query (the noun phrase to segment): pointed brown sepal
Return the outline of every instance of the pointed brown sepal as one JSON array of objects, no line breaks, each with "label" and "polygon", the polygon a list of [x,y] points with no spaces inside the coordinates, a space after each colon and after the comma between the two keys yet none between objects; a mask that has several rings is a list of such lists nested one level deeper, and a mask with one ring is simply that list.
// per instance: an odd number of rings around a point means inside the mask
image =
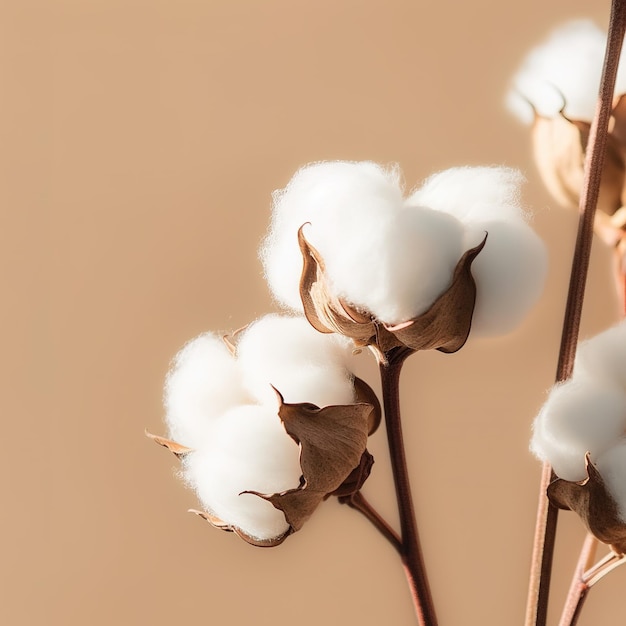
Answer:
[{"label": "pointed brown sepal", "polygon": [[194,450],[171,440],[155,435],[151,434],[146,429],[145,435],[156,443],[166,448],[181,460],[188,454]]},{"label": "pointed brown sepal", "polygon": [[327,496],[347,497],[352,495],[359,491],[369,476],[374,462],[374,458],[366,449],[362,456],[359,466],[355,468],[339,487]]},{"label": "pointed brown sepal", "polygon": [[354,378],[355,398],[355,403],[368,404],[372,407],[368,419],[368,435],[372,435],[379,427],[382,417],[382,410],[380,402],[374,390],[363,380],[357,377]]},{"label": "pointed brown sepal", "polygon": [[376,325],[372,319],[349,307],[345,307],[339,298],[335,296],[329,288],[325,274],[325,264],[318,251],[304,238],[303,225],[298,232],[298,240],[303,259],[303,269],[300,282],[300,294],[303,305],[304,314],[311,325],[318,331],[326,334],[335,332],[351,338],[357,347],[363,347],[369,345],[376,336]]},{"label": "pointed brown sepal", "polygon": [[367,436],[372,405],[362,403],[321,407],[306,403],[287,404],[277,390],[279,401],[279,415],[287,432],[300,447],[300,464],[302,471],[301,483],[297,488],[274,494],[265,494],[250,492],[270,502],[284,514],[292,532],[299,530],[321,502],[341,486],[352,474],[353,470],[357,469],[357,478],[351,477],[362,485],[372,464],[363,458],[366,452]]},{"label": "pointed brown sepal", "polygon": [[189,509],[189,512],[197,515],[206,521],[214,527],[227,532],[232,532],[249,544],[258,547],[274,547],[283,543],[291,531],[288,531],[275,538],[269,539],[261,539],[255,538],[236,527],[228,524],[224,522],[219,518],[209,512],[192,509]]},{"label": "pointed brown sepal", "polygon": [[572,482],[561,479],[557,479],[550,484],[547,491],[547,495],[551,503],[559,508],[576,512],[590,532],[600,541],[611,546],[615,552],[623,555],[626,551],[626,524],[619,518],[617,505],[607,489],[601,476],[597,469],[586,454],[586,465],[588,478],[580,482]]},{"label": "pointed brown sepal", "polygon": [[469,335],[476,298],[476,286],[471,271],[472,263],[485,246],[487,235],[486,233],[483,241],[477,246],[467,251],[456,265],[450,286],[431,306],[426,312],[410,321],[396,326],[387,326],[387,330],[393,334],[401,343],[415,351],[419,350],[436,349],[445,353],[457,352],[465,343]]}]

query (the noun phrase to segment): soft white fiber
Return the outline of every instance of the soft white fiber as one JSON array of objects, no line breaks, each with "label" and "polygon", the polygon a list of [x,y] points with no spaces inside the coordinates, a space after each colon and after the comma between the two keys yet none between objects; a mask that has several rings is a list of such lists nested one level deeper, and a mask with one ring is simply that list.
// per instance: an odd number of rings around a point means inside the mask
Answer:
[{"label": "soft white fiber", "polygon": [[351,342],[342,336],[318,334],[303,317],[268,315],[252,324],[235,338],[237,356],[232,356],[220,337],[206,333],[189,342],[176,357],[165,384],[166,419],[172,440],[194,449],[183,460],[183,473],[186,481],[196,492],[204,508],[224,521],[259,539],[273,539],[288,530],[283,513],[258,496],[240,493],[246,491],[274,493],[297,487],[300,479],[299,447],[286,432],[278,415],[279,401],[272,384],[282,393],[286,402],[306,402],[322,406],[354,403],[354,378],[349,368],[352,352]]},{"label": "soft white fiber", "polygon": [[626,390],[626,324],[623,322],[610,328],[596,336],[592,339],[581,343],[578,348],[575,366],[576,373],[614,383]]},{"label": "soft white fiber", "polygon": [[474,323],[478,333],[507,332],[515,326],[538,296],[543,284],[546,257],[543,245],[526,223],[527,216],[519,203],[520,174],[515,170],[494,167],[456,168],[431,177],[423,187],[404,200],[398,168],[386,169],[373,163],[334,162],[309,165],[298,172],[284,190],[275,194],[272,225],[261,251],[267,279],[276,299],[291,309],[302,310],[298,287],[302,268],[301,254],[297,242],[297,231],[303,225],[305,237],[319,252],[324,261],[331,289],[339,297],[387,324],[401,323],[424,313],[449,286],[456,265],[466,250],[479,244],[487,231],[492,231],[486,247],[475,263],[478,298]]},{"label": "soft white fiber", "polygon": [[623,390],[607,385],[600,380],[588,379],[583,380],[573,379],[554,388],[535,421],[531,449],[537,457],[550,463],[559,477],[572,481],[578,481],[586,478],[585,465],[585,453],[590,451],[592,460],[596,458],[612,445],[626,430],[626,395]]},{"label": "soft white fiber", "polygon": [[298,446],[285,432],[275,410],[262,406],[242,406],[225,413],[217,422],[212,436],[200,450],[189,455],[184,461],[184,477],[195,490],[205,509],[230,524],[259,539],[270,539],[284,533],[288,527],[283,514],[270,503],[255,495],[241,493],[252,490],[262,493],[274,493],[297,487],[301,473]]},{"label": "soft white fiber", "polygon": [[[595,110],[607,35],[589,20],[578,20],[567,23],[554,31],[543,44],[534,49],[525,60],[515,78],[507,100],[510,109],[524,122],[531,123],[534,117],[533,108],[543,117],[555,117],[561,109],[571,119],[591,121]],[[626,92],[626,70],[621,62],[615,92],[619,94]]]},{"label": "soft white fiber", "polygon": [[210,333],[206,333],[187,343],[175,357],[170,371],[166,378],[164,393],[164,402],[170,438],[186,446],[194,448],[208,437],[214,420],[228,409],[246,401],[247,396],[242,383],[236,362],[224,344],[221,338]]},{"label": "soft white fiber", "polygon": [[520,203],[520,188],[525,178],[516,170],[503,167],[461,167],[447,170],[432,176],[408,198],[407,203],[426,205],[436,210],[452,214],[464,224],[466,233],[465,249],[473,248],[488,234],[485,246],[471,266],[477,288],[477,297],[472,323],[472,336],[508,333],[519,324],[542,293],[547,269],[547,254],[545,246],[526,221],[529,216]]},{"label": "soft white fiber", "polygon": [[353,403],[354,399],[353,377],[347,367],[352,351],[351,342],[338,335],[327,335],[317,332],[304,318],[273,315],[267,315],[248,327],[239,339],[237,348],[238,358],[246,388],[257,402],[270,403],[277,401],[273,386],[282,394],[285,401],[290,403],[307,402],[322,406]]},{"label": "soft white fiber", "polygon": [[585,455],[589,451],[591,460],[598,468],[611,494],[618,503],[622,517],[626,524],[626,320],[616,326],[580,344],[578,351],[573,374],[569,381],[555,386],[534,422],[531,449],[538,458],[551,464],[557,476],[570,481],[579,481],[586,478]]}]

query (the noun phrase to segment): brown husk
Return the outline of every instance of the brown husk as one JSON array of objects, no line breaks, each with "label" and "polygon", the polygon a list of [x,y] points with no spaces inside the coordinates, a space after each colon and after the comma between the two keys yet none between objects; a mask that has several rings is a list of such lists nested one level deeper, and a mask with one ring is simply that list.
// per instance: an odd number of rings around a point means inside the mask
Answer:
[{"label": "brown husk", "polygon": [[572,482],[561,479],[557,479],[549,485],[547,493],[549,500],[556,506],[562,509],[574,511],[578,514],[589,531],[600,541],[611,546],[614,551],[620,555],[626,553],[626,525],[619,517],[617,504],[608,491],[600,474],[586,454],[586,465],[588,478],[580,482]]},{"label": "brown husk", "polygon": [[470,330],[476,295],[476,287],[471,271],[472,262],[484,247],[487,235],[479,245],[465,253],[456,266],[450,286],[433,303],[427,311],[411,320],[395,326],[384,325],[369,314],[358,310],[334,295],[328,285],[324,262],[317,250],[306,241],[302,226],[297,234],[303,259],[303,269],[300,285],[300,292],[305,315],[314,328],[323,333],[336,332],[351,338],[358,348],[366,346],[375,348],[381,359],[394,348],[406,347],[414,351],[434,349],[449,353],[459,350],[467,340]]}]

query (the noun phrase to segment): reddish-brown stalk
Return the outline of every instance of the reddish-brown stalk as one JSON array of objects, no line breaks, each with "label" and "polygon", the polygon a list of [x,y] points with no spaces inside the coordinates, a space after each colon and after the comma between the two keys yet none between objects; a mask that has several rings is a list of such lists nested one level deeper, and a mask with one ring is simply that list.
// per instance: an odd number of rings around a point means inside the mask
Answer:
[{"label": "reddish-brown stalk", "polygon": [[[577,343],[593,233],[593,224],[599,191],[618,64],[626,25],[626,0],[612,0],[609,30],[598,101],[590,133],[585,163],[585,172],[579,207],[579,224],[573,259],[556,376],[556,382],[566,380],[572,372]],[[558,514],[558,509],[549,503],[545,494],[548,485],[555,475],[547,463],[543,469],[540,485],[540,503],[537,516],[525,626],[545,626],[546,622],[549,592]]]}]

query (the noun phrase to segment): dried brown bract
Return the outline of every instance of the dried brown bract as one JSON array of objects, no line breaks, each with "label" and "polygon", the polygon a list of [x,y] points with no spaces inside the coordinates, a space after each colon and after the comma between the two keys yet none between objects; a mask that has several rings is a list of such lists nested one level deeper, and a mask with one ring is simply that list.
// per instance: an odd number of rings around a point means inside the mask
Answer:
[{"label": "dried brown bract", "polygon": [[458,262],[447,290],[436,299],[427,311],[411,320],[395,325],[384,324],[366,312],[358,310],[334,294],[329,286],[324,262],[319,253],[306,239],[300,227],[298,238],[303,259],[303,269],[300,285],[300,293],[305,314],[312,326],[322,333],[336,332],[351,338],[357,347],[370,347],[375,350],[381,360],[392,348],[405,347],[413,351],[435,349],[448,353],[456,352],[464,345],[469,335],[476,298],[476,286],[471,271],[471,264],[484,247],[487,237],[477,246],[467,251]]},{"label": "dried brown bract", "polygon": [[626,553],[626,525],[619,517],[617,505],[607,488],[600,474],[587,455],[586,460],[586,465],[588,476],[583,482],[572,482],[561,479],[557,479],[549,485],[547,495],[551,502],[559,508],[576,512],[580,517],[590,532],[600,541],[610,546],[619,555]]}]

